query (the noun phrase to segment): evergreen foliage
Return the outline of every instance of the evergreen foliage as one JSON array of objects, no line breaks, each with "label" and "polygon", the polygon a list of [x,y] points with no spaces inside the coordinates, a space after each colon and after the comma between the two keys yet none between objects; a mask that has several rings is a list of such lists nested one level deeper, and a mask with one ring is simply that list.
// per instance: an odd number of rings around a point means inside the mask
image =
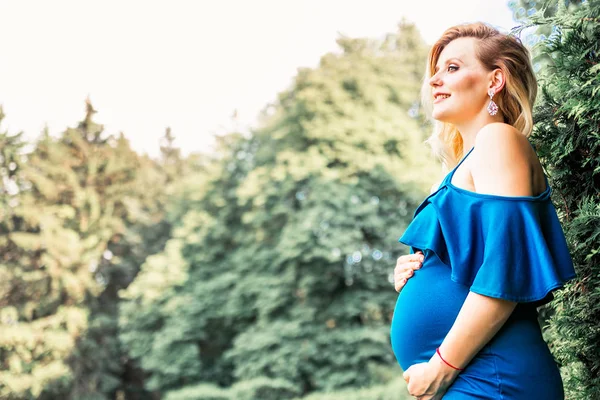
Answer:
[{"label": "evergreen foliage", "polygon": [[75,128],[69,128],[56,139],[45,132],[27,154],[19,135],[1,134],[2,154],[2,225],[0,246],[3,254],[0,271],[3,283],[0,295],[1,302],[0,361],[3,367],[0,373],[0,397],[10,399],[49,398],[106,399],[126,390],[124,375],[132,375],[120,348],[117,331],[117,291],[130,283],[148,253],[160,251],[170,230],[161,228],[163,218],[158,211],[165,197],[156,196],[161,187],[154,185],[167,180],[160,167],[150,160],[137,155],[122,134],[117,137],[103,134],[103,127],[93,122],[94,109],[88,100],[86,118]]},{"label": "evergreen foliage", "polygon": [[[551,27],[553,33],[540,44],[539,52],[550,61],[540,75],[542,95],[535,113],[536,126],[532,137],[541,159],[548,170],[554,194],[553,199],[562,216],[563,226],[576,267],[578,278],[557,295],[552,305],[552,315],[546,333],[554,354],[561,365],[568,399],[596,399],[600,398],[600,309],[600,241],[600,1],[566,2],[568,1],[546,1],[538,12],[529,17],[528,26]],[[553,9],[554,13],[548,13],[546,9]]]}]

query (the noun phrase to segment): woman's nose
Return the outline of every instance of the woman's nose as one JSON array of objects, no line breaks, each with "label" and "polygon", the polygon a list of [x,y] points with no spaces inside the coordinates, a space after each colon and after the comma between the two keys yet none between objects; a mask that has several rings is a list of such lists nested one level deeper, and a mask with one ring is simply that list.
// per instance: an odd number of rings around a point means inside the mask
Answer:
[{"label": "woman's nose", "polygon": [[440,85],[440,81],[439,76],[436,72],[430,79],[429,77],[429,85],[433,87],[439,86]]}]

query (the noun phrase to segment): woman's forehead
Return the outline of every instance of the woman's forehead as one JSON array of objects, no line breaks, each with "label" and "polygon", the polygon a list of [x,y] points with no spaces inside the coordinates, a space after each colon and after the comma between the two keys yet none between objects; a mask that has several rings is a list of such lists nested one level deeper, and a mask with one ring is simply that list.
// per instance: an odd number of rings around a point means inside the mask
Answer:
[{"label": "woman's forehead", "polygon": [[475,58],[475,38],[457,38],[449,43],[442,51],[438,59],[438,65],[444,63],[448,60],[452,58],[457,58],[463,61],[466,61]]}]

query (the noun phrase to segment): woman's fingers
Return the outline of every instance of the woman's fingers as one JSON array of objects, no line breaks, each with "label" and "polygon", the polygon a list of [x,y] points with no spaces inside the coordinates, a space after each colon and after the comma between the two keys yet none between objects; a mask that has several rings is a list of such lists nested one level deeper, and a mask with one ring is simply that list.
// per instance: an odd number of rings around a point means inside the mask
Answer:
[{"label": "woman's fingers", "polygon": [[422,266],[422,262],[420,261],[416,262],[414,262],[410,263],[409,267],[411,270],[420,269]]},{"label": "woman's fingers", "polygon": [[400,292],[405,285],[407,281],[407,280],[403,278],[404,279],[396,280],[395,280],[394,284],[396,292]]},{"label": "woman's fingers", "polygon": [[394,270],[394,285],[397,292],[399,292],[403,288],[406,283],[408,279],[414,275],[414,270],[420,269],[424,258],[423,253],[420,251],[414,254],[405,255],[398,258],[396,266]]},{"label": "woman's fingers", "polygon": [[400,279],[407,279],[413,276],[414,275],[414,271],[413,269],[409,269],[398,273],[399,280]]},{"label": "woman's fingers", "polygon": [[394,275],[394,282],[396,291],[399,292],[404,286],[409,278],[411,278],[414,274],[414,273],[413,269],[409,269],[406,271],[399,272]]},{"label": "woman's fingers", "polygon": [[401,256],[397,259],[397,265],[403,264],[407,262],[414,262],[421,261],[425,258],[422,252],[417,252],[419,253],[405,255]]},{"label": "woman's fingers", "polygon": [[406,273],[409,271],[420,269],[422,265],[422,261],[416,261],[414,262],[407,262],[402,264],[398,264],[395,268],[394,270],[394,274],[399,274]]}]

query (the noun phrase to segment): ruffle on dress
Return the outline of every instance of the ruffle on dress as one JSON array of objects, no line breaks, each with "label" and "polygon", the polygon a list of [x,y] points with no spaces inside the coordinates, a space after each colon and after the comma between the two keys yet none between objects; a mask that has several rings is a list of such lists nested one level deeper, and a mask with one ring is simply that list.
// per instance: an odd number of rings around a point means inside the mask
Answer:
[{"label": "ruffle on dress", "polygon": [[426,198],[416,210],[412,221],[399,241],[411,247],[411,254],[417,249],[433,251],[445,265],[451,268],[451,280],[470,287],[470,291],[491,297],[518,302],[533,302],[537,306],[545,304],[553,299],[552,291],[562,286],[567,281],[576,277],[572,261],[560,222],[550,198],[551,190],[550,186],[539,196],[522,196],[514,197],[475,193],[452,185],[447,178],[439,189]]}]

